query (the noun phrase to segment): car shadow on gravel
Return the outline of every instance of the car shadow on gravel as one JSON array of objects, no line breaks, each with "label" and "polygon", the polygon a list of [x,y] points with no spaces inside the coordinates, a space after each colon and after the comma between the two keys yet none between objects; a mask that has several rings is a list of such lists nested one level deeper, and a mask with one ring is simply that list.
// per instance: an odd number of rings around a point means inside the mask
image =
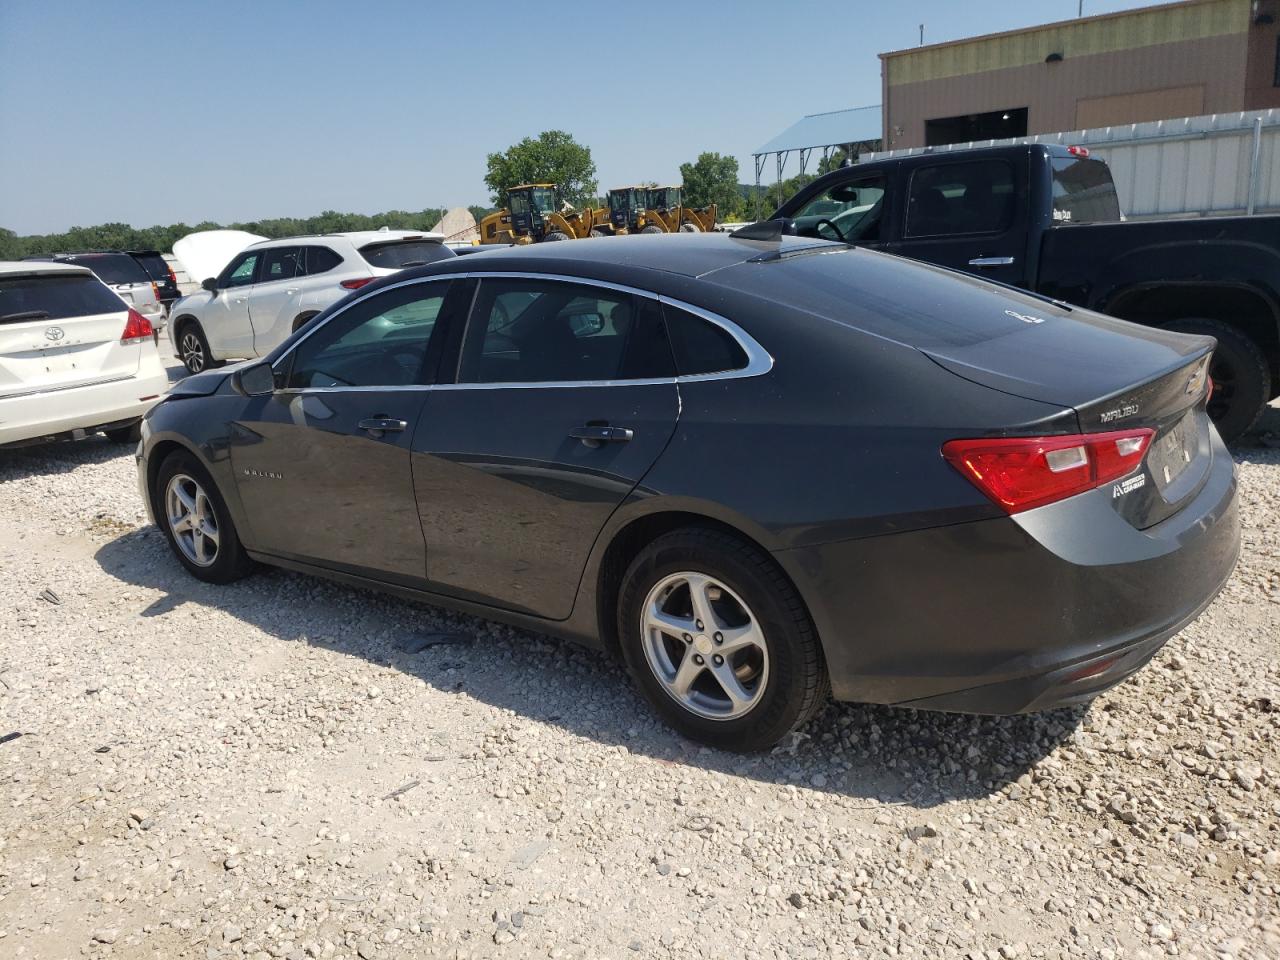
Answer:
[{"label": "car shadow on gravel", "polygon": [[[659,722],[632,686],[621,665],[605,654],[523,630],[315,578],[267,568],[236,584],[220,587],[197,582],[177,564],[159,530],[148,528],[121,536],[98,549],[95,557],[105,572],[127,583],[161,592],[162,596],[140,613],[141,618],[162,616],[188,603],[216,608],[281,640],[307,643],[399,670],[439,690],[464,695],[569,733],[666,763],[683,764],[772,783],[797,785],[870,801],[927,808],[956,799],[985,797],[1016,782],[1076,729],[1085,712],[1080,709],[1017,717],[971,717],[883,707],[831,703],[816,719],[769,754],[741,755],[710,749],[684,739]],[[460,752],[475,749],[486,731],[478,727],[465,743],[452,744]],[[443,633],[462,635],[412,654],[425,640]],[[1016,793],[1026,787],[1025,782],[1009,788]]]}]

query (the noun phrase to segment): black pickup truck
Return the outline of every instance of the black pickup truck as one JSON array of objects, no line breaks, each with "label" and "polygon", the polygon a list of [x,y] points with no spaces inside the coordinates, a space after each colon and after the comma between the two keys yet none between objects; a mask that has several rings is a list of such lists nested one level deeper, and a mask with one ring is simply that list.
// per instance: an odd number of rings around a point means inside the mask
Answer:
[{"label": "black pickup truck", "polygon": [[1031,144],[973,149],[935,151],[856,164],[833,171],[811,182],[772,214],[786,232],[847,242],[968,272],[1141,324],[1214,336],[1218,342],[1210,373],[1215,386],[1208,409],[1225,439],[1237,439],[1254,423],[1265,404],[1280,393],[1280,216],[1122,221],[1116,191],[1108,167],[1081,148]]}]

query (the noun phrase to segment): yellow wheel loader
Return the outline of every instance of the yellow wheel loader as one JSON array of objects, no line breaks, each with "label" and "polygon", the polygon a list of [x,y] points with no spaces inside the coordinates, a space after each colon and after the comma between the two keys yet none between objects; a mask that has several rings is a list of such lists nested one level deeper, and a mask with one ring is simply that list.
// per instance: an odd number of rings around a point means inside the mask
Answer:
[{"label": "yellow wheel loader", "polygon": [[480,244],[512,244],[525,245],[537,242],[556,241],[582,238],[590,235],[596,219],[595,211],[580,212],[569,209],[560,201],[556,184],[521,184],[508,190],[508,207],[484,217],[479,226]]},{"label": "yellow wheel loader", "polygon": [[666,232],[709,232],[715,228],[717,212],[715,203],[700,209],[684,206],[681,186],[663,186],[648,189],[648,215],[653,222],[660,223]]},{"label": "yellow wheel loader", "polygon": [[620,235],[640,233],[666,232],[665,227],[657,226],[648,212],[648,186],[629,186],[608,190],[608,208],[597,211],[597,220],[593,235]]}]

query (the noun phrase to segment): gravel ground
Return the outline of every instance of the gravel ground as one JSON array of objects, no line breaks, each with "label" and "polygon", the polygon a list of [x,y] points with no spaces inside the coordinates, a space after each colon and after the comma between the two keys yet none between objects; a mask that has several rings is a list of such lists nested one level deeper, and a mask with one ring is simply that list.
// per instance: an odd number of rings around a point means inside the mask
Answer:
[{"label": "gravel ground", "polygon": [[[0,744],[0,956],[27,957],[804,957],[1280,957],[1280,524],[1280,450],[1259,446],[1239,449],[1245,548],[1237,573],[1217,602],[1147,668],[1084,710],[995,720],[836,704],[772,755],[739,758],[682,741],[655,722],[615,665],[601,656],[521,631],[270,569],[231,587],[208,587],[187,576],[143,517],[129,451],[94,439],[0,454],[0,736],[21,734]],[[406,653],[438,631],[458,632],[461,642]],[[1265,425],[1280,436],[1280,408]]]}]

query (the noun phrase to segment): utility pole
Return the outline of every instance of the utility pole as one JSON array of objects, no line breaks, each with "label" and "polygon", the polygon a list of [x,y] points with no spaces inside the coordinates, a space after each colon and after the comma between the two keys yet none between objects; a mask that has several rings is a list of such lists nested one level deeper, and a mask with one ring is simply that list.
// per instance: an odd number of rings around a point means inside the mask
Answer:
[{"label": "utility pole", "polygon": [[1078,0],[1078,18],[1083,18],[1083,4],[1084,0]]}]

